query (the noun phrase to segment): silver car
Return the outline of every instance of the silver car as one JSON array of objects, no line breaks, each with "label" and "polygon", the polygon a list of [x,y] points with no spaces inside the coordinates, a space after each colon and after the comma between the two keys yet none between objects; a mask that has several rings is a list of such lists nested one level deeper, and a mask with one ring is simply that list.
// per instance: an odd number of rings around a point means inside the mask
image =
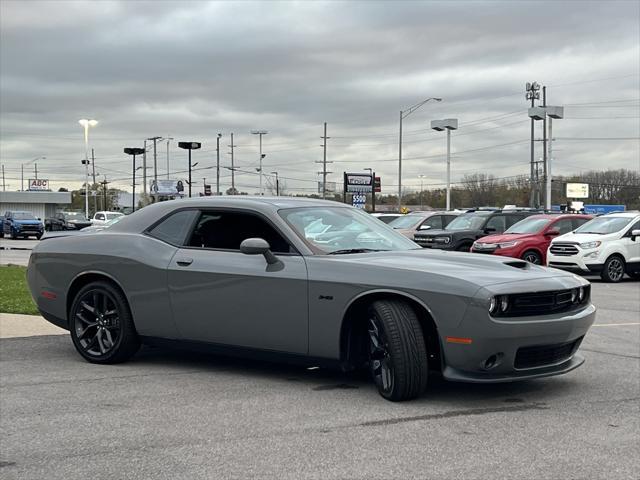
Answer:
[{"label": "silver car", "polygon": [[136,353],[141,343],[189,343],[223,353],[339,367],[346,370],[368,368],[382,396],[393,401],[415,398],[425,392],[429,375],[437,372],[450,381],[503,382],[567,373],[584,363],[576,351],[596,316],[587,281],[575,275],[513,259],[424,249],[364,212],[335,202],[276,197],[213,197],[163,202],[148,206],[95,234],[42,240],[31,255],[27,276],[30,290],[42,315],[51,322],[69,330],[74,347],[87,361],[105,364],[123,362]]}]

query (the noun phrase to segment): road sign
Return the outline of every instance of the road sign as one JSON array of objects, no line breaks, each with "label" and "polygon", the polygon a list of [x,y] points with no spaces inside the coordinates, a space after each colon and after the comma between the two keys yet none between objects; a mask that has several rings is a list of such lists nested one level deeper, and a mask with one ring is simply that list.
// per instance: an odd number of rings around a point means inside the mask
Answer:
[{"label": "road sign", "polygon": [[366,194],[356,193],[358,194],[353,194],[352,199],[352,205],[357,208],[362,209],[364,209],[366,204]]},{"label": "road sign", "polygon": [[374,191],[377,193],[381,192],[381,178],[378,176],[375,177],[374,186]]},{"label": "road sign", "polygon": [[344,172],[344,185],[346,193],[372,193],[372,179],[371,175],[367,174],[354,174]]}]

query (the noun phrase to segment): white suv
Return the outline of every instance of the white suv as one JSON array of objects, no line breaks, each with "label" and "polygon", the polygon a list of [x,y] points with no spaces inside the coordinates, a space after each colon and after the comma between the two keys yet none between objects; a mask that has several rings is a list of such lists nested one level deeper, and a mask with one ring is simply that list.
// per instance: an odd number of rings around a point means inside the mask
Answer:
[{"label": "white suv", "polygon": [[578,273],[599,273],[603,280],[609,282],[619,282],[623,277],[625,272],[634,279],[640,279],[640,212],[625,212],[605,215],[597,217],[584,224],[574,231],[553,239],[547,252],[547,265],[553,267]]}]

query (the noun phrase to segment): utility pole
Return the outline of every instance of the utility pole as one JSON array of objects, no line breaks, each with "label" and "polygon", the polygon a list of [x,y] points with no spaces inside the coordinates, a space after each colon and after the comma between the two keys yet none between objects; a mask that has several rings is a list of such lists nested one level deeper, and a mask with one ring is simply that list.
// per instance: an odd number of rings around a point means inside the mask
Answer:
[{"label": "utility pole", "polygon": [[146,200],[147,190],[147,165],[146,161],[147,147],[147,140],[144,141],[143,164],[143,193]]},{"label": "utility pole", "polygon": [[96,182],[95,163],[95,159],[94,150],[92,147],[91,151],[92,155],[92,162],[91,160],[92,168],[92,176],[93,180],[92,191],[94,194],[94,214],[96,210],[97,212],[97,197],[95,192],[93,192],[93,188],[95,188]]},{"label": "utility pole", "polygon": [[231,161],[231,184],[232,194],[236,195],[235,194],[235,176],[234,155],[234,135],[232,132],[230,135],[231,140],[231,144],[229,146],[231,150],[230,149]]},{"label": "utility pole", "polygon": [[21,191],[24,191],[24,166],[25,165],[21,164]]},{"label": "utility pole", "polygon": [[263,173],[262,162],[264,157],[262,153],[262,136],[269,133],[265,130],[252,130],[251,133],[259,136],[259,171],[260,175],[259,180],[259,193],[261,196],[264,195],[263,188]]},{"label": "utility pole", "polygon": [[157,141],[162,139],[163,138],[159,136],[156,136],[149,138],[146,140],[153,141],[153,145],[154,173],[154,181],[157,186],[157,158],[156,143]]},{"label": "utility pole", "polygon": [[100,182],[103,186],[103,211],[107,211],[108,210],[107,203],[107,184],[111,182],[107,182],[106,176],[104,176],[104,181]]},{"label": "utility pole", "polygon": [[5,171],[4,164],[2,164],[2,177],[3,191],[6,191],[5,176]]},{"label": "utility pole", "polygon": [[327,172],[327,163],[334,163],[332,162],[327,162],[327,141],[330,137],[327,136],[327,122],[324,122],[324,133],[322,137],[319,137],[324,140],[322,145],[323,149],[323,158],[322,162],[316,161],[315,163],[323,163],[322,178],[322,198],[326,200],[326,182],[327,174],[332,172]]},{"label": "utility pole", "polygon": [[218,133],[216,139],[216,195],[220,197],[220,143],[220,139],[222,135],[221,133]]},{"label": "utility pole", "polygon": [[37,163],[35,163],[34,166],[34,170],[35,180],[37,180],[38,179],[37,174]]},{"label": "utility pole", "polygon": [[[542,86],[543,98],[543,107],[545,107],[545,113],[543,121],[543,180],[542,184],[538,184],[539,186],[537,190],[538,194],[538,201],[536,205],[538,207],[542,204],[546,205],[546,188],[548,171],[547,140],[547,130],[546,99],[546,86]],[[541,198],[543,190],[545,193],[545,199],[543,202]]]},{"label": "utility pole", "polygon": [[206,192],[206,177],[203,177],[203,196],[205,196]]},{"label": "utility pole", "polygon": [[279,181],[278,172],[276,171],[270,173],[274,175],[275,175],[276,181],[276,196],[279,196]]},{"label": "utility pole", "polygon": [[167,162],[166,175],[167,180],[171,179],[170,178],[170,166],[169,162],[170,154],[169,146],[170,144],[170,140],[171,140],[175,139],[172,137],[165,137],[167,146],[166,157]]}]

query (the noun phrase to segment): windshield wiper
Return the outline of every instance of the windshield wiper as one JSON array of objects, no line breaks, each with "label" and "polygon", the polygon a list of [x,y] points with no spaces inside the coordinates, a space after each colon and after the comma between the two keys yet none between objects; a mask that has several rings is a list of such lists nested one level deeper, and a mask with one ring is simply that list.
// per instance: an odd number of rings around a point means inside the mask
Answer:
[{"label": "windshield wiper", "polygon": [[603,234],[605,233],[599,232],[595,232],[583,231],[578,233],[583,234]]},{"label": "windshield wiper", "polygon": [[333,251],[328,253],[328,255],[346,254],[361,253],[366,253],[371,252],[386,251],[384,250],[380,250],[365,248],[354,248],[352,249],[344,249]]}]

